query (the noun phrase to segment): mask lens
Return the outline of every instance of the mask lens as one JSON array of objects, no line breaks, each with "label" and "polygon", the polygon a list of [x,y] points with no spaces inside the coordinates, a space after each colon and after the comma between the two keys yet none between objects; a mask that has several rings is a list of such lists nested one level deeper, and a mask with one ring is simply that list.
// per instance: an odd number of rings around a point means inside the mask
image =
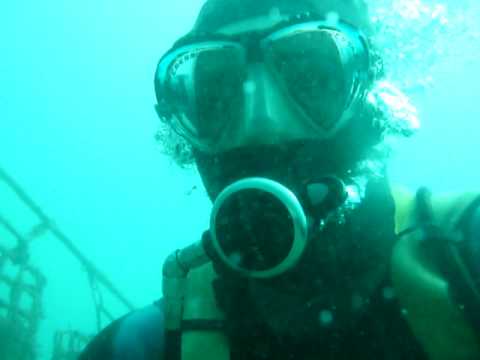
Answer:
[{"label": "mask lens", "polygon": [[210,143],[220,136],[227,124],[237,121],[242,116],[243,106],[243,84],[245,77],[245,57],[242,47],[220,43],[206,43],[181,49],[170,64],[167,76],[166,87],[168,102],[172,104],[178,124],[180,132],[195,143]]},{"label": "mask lens", "polygon": [[348,40],[341,32],[329,29],[311,29],[299,31],[291,31],[272,38],[267,44],[268,59],[274,70],[283,83],[290,96],[296,101],[309,118],[314,120],[317,125],[325,132],[331,131],[337,124],[347,104],[351,82],[347,81],[341,52],[339,48],[340,43]]}]

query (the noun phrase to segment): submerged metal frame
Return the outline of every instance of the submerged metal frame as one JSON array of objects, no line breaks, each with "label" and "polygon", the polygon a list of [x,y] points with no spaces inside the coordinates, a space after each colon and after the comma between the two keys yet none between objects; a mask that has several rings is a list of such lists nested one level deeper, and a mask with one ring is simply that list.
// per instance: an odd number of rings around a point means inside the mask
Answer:
[{"label": "submerged metal frame", "polygon": [[[7,219],[0,215],[0,226],[15,240],[15,245],[8,248],[0,244],[0,285],[8,291],[5,299],[0,298],[0,359],[3,355],[2,351],[9,351],[7,358],[12,355],[15,360],[32,360],[36,358],[35,350],[37,346],[36,337],[38,327],[43,315],[42,311],[43,291],[46,284],[46,277],[29,262],[29,245],[32,240],[48,233],[62,243],[86,272],[95,308],[97,331],[102,330],[102,317],[110,321],[114,319],[102,302],[102,292],[107,291],[130,311],[134,310],[134,306],[100,269],[95,266],[76,246],[74,242],[54,223],[10,175],[0,167],[0,181],[15,193],[16,197],[31,210],[38,220],[38,224],[25,236]],[[54,334],[54,346],[53,353],[54,359],[62,359],[81,351],[80,347],[87,344],[89,337],[76,331],[59,331]],[[8,339],[2,339],[2,331],[7,334]],[[19,347],[13,350],[13,346]]]}]

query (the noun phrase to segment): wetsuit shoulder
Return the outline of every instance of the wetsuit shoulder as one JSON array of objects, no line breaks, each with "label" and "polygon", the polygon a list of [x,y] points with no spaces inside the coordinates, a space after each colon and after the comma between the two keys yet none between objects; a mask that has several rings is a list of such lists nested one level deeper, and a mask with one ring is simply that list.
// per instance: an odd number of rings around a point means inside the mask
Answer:
[{"label": "wetsuit shoulder", "polygon": [[154,304],[133,312],[113,322],[98,334],[89,344],[80,356],[79,360],[162,360],[163,356],[165,341],[163,301],[159,301]]}]

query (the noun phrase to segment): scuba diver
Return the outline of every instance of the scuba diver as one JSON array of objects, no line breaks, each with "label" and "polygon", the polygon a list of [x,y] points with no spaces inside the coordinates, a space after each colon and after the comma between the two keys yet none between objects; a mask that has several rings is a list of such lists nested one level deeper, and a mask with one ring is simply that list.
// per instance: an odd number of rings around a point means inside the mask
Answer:
[{"label": "scuba diver", "polygon": [[414,194],[388,183],[386,164],[391,136],[408,136],[418,126],[414,112],[401,92],[384,80],[381,53],[370,39],[373,32],[365,3],[352,0],[206,0],[191,32],[177,41],[160,60],[155,76],[158,115],[171,133],[162,141],[174,143],[172,153],[180,161],[194,160],[213,206],[209,228],[195,243],[170,255],[163,265],[163,298],[154,304],[115,321],[94,338],[79,358],[83,360],[106,359],[233,359],[480,359],[479,335],[480,325],[480,196],[476,192],[439,197],[423,187]]}]

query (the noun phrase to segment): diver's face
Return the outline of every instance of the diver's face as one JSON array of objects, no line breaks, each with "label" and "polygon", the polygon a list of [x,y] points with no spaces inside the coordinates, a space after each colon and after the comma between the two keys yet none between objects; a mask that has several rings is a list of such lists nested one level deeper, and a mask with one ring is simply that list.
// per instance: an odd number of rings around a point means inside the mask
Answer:
[{"label": "diver's face", "polygon": [[[290,189],[299,199],[310,219],[309,242],[318,246],[309,248],[300,262],[303,266],[271,282],[251,281],[249,289],[258,312],[278,333],[289,333],[305,327],[304,319],[313,322],[312,329],[317,329],[316,318],[326,310],[331,310],[340,327],[350,322],[350,313],[357,310],[349,300],[361,297],[367,298],[383,277],[384,270],[377,258],[373,261],[374,271],[363,270],[363,257],[356,268],[351,260],[366,243],[365,252],[380,248],[362,239],[371,235],[366,229],[379,229],[381,225],[374,222],[384,216],[365,216],[366,203],[361,199],[366,193],[363,178],[358,186],[363,208],[348,205],[337,213],[335,206],[321,200],[310,199],[309,185],[324,185],[325,193],[334,193],[325,183],[326,175],[335,175],[356,185],[351,170],[354,166],[358,155],[350,144],[351,138],[342,139],[338,120],[347,106],[351,88],[367,86],[355,77],[365,69],[365,50],[353,30],[343,26],[338,32],[314,28],[287,28],[288,32],[277,33],[277,26],[288,17],[278,13],[278,16],[254,17],[224,26],[216,31],[216,35],[233,39],[260,38],[265,34],[277,40],[269,49],[275,52],[273,60],[288,58],[285,62],[294,69],[275,67],[262,56],[247,57],[247,63],[240,66],[246,73],[239,92],[232,92],[236,97],[222,95],[230,81],[238,86],[237,79],[221,74],[236,70],[235,63],[225,67],[227,54],[211,50],[220,57],[211,57],[203,43],[197,53],[184,57],[178,68],[187,63],[186,69],[192,69],[195,76],[187,77],[191,82],[182,82],[180,70],[171,75],[182,84],[179,94],[187,94],[185,88],[196,94],[194,105],[204,112],[191,113],[183,112],[184,117],[192,116],[190,134],[198,135],[194,127],[210,129],[219,124],[224,125],[212,147],[195,153],[198,168],[211,198],[215,199],[226,186],[242,178],[263,177],[276,181]],[[243,99],[234,108],[240,110],[240,117],[213,109],[219,99]],[[254,223],[258,228],[247,226],[250,234],[257,230],[261,237],[266,224]],[[323,212],[334,215],[328,218],[313,209],[313,203],[325,205]],[[192,86],[194,82],[208,85],[208,89]],[[244,217],[235,212],[231,217],[244,221]],[[300,73],[302,69],[312,70],[305,76]],[[360,223],[356,218],[372,220]],[[368,282],[362,277],[369,271]],[[238,55],[234,48],[228,55]],[[205,53],[204,63],[198,53]],[[325,129],[324,134],[319,134],[319,128]],[[306,109],[315,115],[308,117]],[[328,225],[320,230],[320,223]],[[245,211],[250,212],[250,207],[244,206]],[[230,106],[218,107],[229,110]],[[351,211],[357,211],[354,218]]]}]

